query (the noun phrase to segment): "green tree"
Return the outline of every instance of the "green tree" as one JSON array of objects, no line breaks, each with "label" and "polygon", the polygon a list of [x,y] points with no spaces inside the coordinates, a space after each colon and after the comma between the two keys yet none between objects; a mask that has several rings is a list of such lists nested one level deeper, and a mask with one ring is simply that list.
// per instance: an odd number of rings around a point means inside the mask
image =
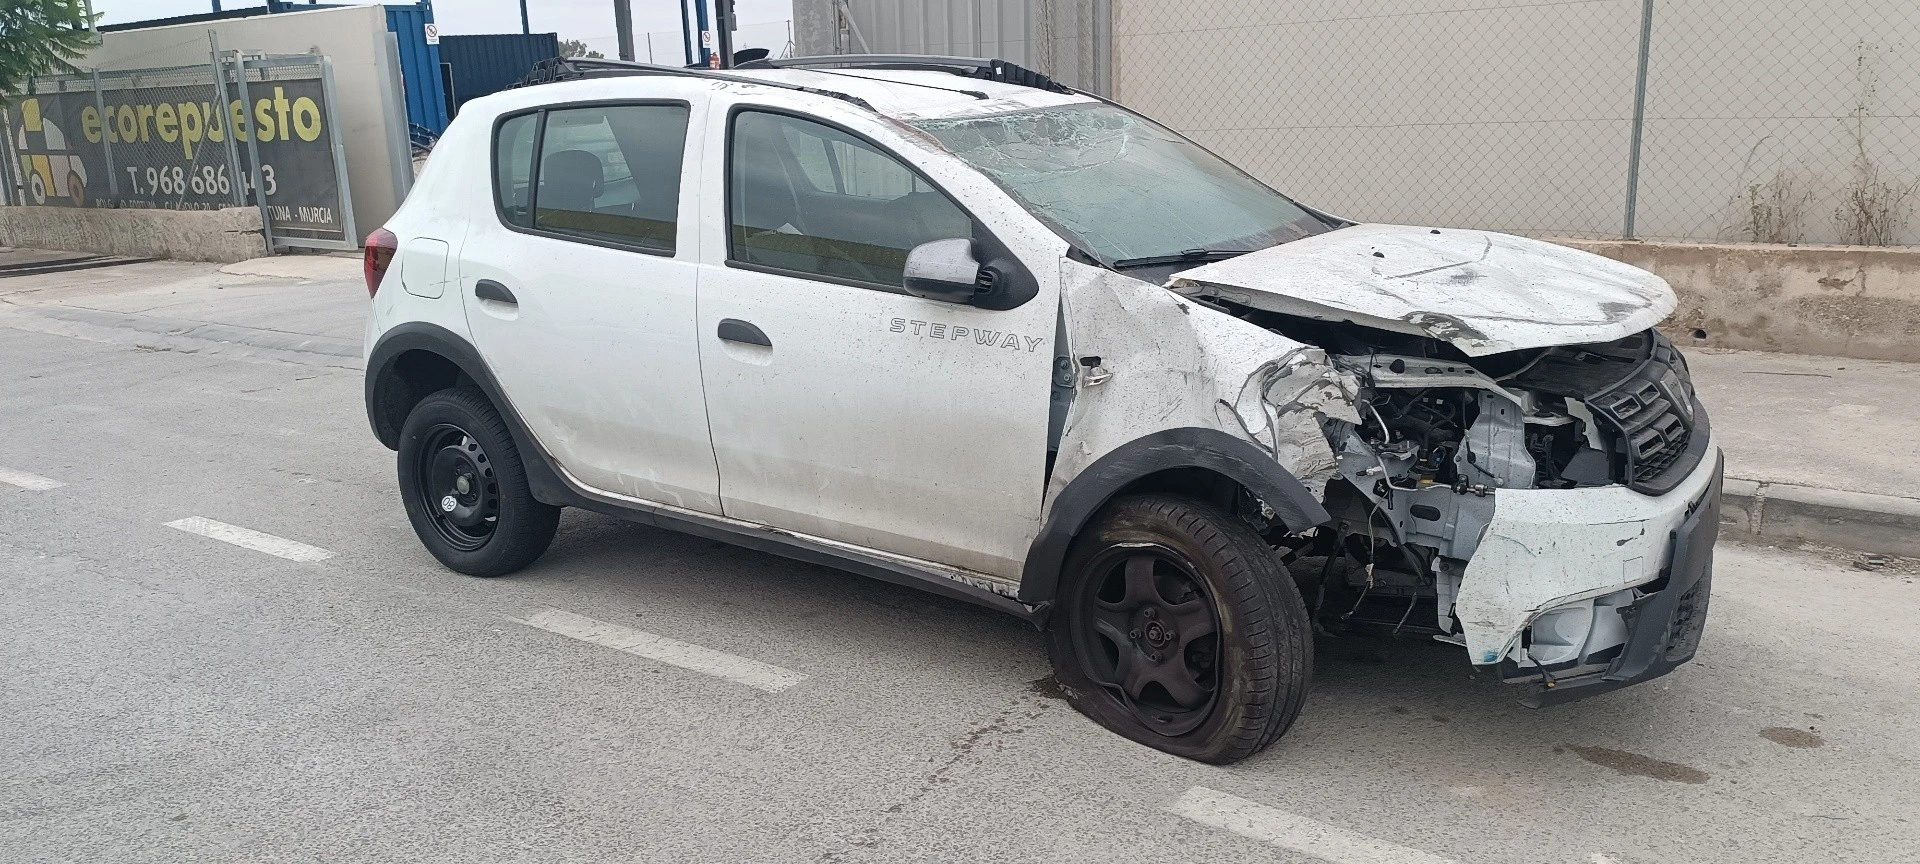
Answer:
[{"label": "green tree", "polygon": [[559,42],[560,56],[564,58],[575,58],[604,59],[604,54],[592,50],[581,40],[566,39]]},{"label": "green tree", "polygon": [[24,93],[29,77],[78,71],[73,64],[92,43],[91,26],[99,15],[89,13],[85,0],[0,0],[0,104],[7,104],[12,97]]}]

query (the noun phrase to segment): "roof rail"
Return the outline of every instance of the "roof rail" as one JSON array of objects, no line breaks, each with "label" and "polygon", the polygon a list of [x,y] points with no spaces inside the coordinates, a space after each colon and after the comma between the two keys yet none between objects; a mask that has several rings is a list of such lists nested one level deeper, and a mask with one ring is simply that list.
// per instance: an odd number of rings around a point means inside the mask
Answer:
[{"label": "roof rail", "polygon": [[819,66],[941,71],[969,78],[987,80],[1063,93],[1077,92],[1042,73],[1000,59],[933,55],[847,54],[760,60],[742,64],[737,68],[805,68]]},{"label": "roof rail", "polygon": [[871,104],[856,96],[826,89],[727,74],[723,72],[613,60],[582,58],[549,58],[538,61],[528,73],[510,87],[516,88],[577,79],[645,75],[710,79],[778,88],[836,98],[869,110],[874,110]]}]

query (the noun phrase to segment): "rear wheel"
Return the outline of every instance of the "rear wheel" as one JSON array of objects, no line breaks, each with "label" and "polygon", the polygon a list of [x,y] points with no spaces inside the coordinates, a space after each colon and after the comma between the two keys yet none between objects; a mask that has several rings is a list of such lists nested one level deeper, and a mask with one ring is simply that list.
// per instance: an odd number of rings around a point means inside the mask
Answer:
[{"label": "rear wheel", "polygon": [[521,460],[503,420],[481,392],[471,388],[456,388],[432,393],[413,408],[401,429],[398,472],[404,506],[416,533],[430,553],[452,570],[476,576],[497,576],[517,571],[532,563],[548,548],[558,527],[559,508],[538,502],[531,496]]},{"label": "rear wheel", "polygon": [[1048,638],[1056,677],[1067,689],[1075,707],[1102,725],[1137,742],[1181,756],[1214,763],[1234,762],[1261,750],[1287,730],[1302,707],[1311,680],[1312,650],[1305,606],[1284,568],[1253,528],[1210,504],[1173,496],[1126,496],[1110,505],[1078,539],[1068,557]]}]

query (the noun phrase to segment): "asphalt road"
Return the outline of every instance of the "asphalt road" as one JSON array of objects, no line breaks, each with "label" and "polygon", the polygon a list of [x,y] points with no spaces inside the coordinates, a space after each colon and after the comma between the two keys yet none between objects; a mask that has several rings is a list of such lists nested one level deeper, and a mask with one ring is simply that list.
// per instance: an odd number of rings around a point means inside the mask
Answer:
[{"label": "asphalt road", "polygon": [[1699,659],[1663,681],[1569,706],[1530,712],[1448,646],[1323,641],[1313,697],[1294,731],[1263,755],[1229,768],[1186,763],[1096,729],[1054,695],[1039,637],[1009,617],[832,571],[571,510],[549,555],[521,575],[481,581],[442,570],[412,537],[394,488],[393,458],[366,430],[357,360],[332,350],[359,339],[357,281],[225,275],[186,265],[143,265],[54,278],[0,279],[0,782],[0,862],[868,861],[1199,862],[1235,861],[1434,862],[1895,862],[1920,860],[1919,586],[1909,572],[1852,570],[1839,556],[1722,544],[1707,635]]}]

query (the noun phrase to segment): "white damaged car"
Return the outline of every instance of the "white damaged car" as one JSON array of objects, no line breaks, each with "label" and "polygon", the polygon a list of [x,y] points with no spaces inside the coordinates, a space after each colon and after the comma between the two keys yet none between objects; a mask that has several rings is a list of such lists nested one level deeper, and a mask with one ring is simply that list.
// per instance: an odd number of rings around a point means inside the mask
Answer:
[{"label": "white damaged car", "polygon": [[1451,643],[1539,704],[1571,700],[1659,677],[1693,656],[1705,622],[1722,461],[1679,351],[1654,329],[1675,303],[1659,277],[1603,258],[1536,241],[1478,231],[1356,224],[1298,205],[1185,138],[1127,110],[997,60],[839,56],[709,72],[580,60],[553,62],[529,85],[466,103],[397,215],[368,240],[367,408],[376,437],[396,451],[401,501],[424,546],[454,571],[494,577],[531,565],[552,542],[560,507],[584,507],[932,590],[1026,617],[1046,632],[1056,676],[1080,711],[1133,741],[1210,763],[1242,759],[1277,739],[1297,717],[1311,682],[1315,631],[1370,632]]}]

